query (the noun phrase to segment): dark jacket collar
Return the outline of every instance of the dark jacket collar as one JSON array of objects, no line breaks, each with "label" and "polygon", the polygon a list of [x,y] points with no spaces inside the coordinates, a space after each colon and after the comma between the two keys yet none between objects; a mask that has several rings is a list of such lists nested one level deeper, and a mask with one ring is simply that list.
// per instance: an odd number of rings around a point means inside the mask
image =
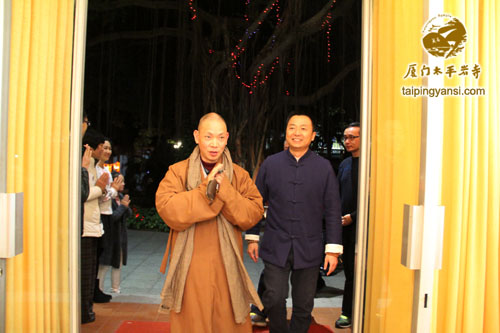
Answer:
[{"label": "dark jacket collar", "polygon": [[287,150],[285,151],[285,155],[294,162],[297,163],[299,163],[306,160],[310,157],[313,152],[312,153],[311,149],[308,149],[304,155],[299,158],[299,160],[296,159],[295,156],[293,156],[289,150]]}]

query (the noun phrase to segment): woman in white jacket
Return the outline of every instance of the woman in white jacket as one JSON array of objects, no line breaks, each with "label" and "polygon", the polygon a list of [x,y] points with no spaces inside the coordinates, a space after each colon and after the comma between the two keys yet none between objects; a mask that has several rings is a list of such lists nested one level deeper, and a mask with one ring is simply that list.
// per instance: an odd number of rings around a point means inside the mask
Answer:
[{"label": "woman in white jacket", "polygon": [[116,179],[113,181],[109,170],[104,165],[109,159],[112,153],[112,148],[110,140],[107,138],[102,146],[102,153],[96,166],[97,176],[99,177],[104,174],[107,174],[109,178],[106,188],[106,194],[99,198],[100,217],[104,232],[98,244],[97,256],[99,263],[96,284],[94,294],[94,302],[100,303],[109,302],[111,296],[103,293],[103,286],[104,280],[102,277],[105,273],[100,265],[102,260],[102,254],[112,241],[111,232],[111,228],[112,202],[118,195],[118,189],[121,187],[122,179]]}]

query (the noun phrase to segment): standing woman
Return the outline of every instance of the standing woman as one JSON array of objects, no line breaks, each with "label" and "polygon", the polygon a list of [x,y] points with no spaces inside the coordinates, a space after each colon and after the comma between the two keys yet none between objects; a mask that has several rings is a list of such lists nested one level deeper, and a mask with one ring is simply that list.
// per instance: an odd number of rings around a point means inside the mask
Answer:
[{"label": "standing woman", "polygon": [[127,219],[132,213],[129,207],[130,201],[128,194],[123,195],[125,183],[121,174],[113,171],[113,180],[120,179],[120,187],[118,190],[118,196],[112,200],[112,205],[113,213],[111,217],[111,227],[109,231],[110,241],[101,256],[101,260],[99,268],[99,277],[100,281],[104,281],[106,274],[111,266],[111,293],[120,293],[120,285],[121,279],[120,277],[122,265],[126,265],[127,261],[127,243],[128,239],[127,232]]},{"label": "standing woman", "polygon": [[98,176],[105,173],[109,175],[109,181],[106,190],[106,194],[101,197],[99,201],[99,206],[101,214],[101,220],[103,225],[104,233],[99,244],[98,253],[98,259],[99,265],[94,296],[94,302],[102,303],[109,302],[111,296],[103,293],[103,282],[100,278],[100,266],[105,259],[103,256],[105,249],[109,248],[111,241],[112,243],[111,232],[111,216],[113,212],[112,209],[112,200],[117,197],[121,183],[124,180],[120,179],[112,180],[111,173],[104,165],[109,159],[112,153],[112,148],[110,140],[106,139],[102,147],[103,148],[103,152],[96,167]]}]

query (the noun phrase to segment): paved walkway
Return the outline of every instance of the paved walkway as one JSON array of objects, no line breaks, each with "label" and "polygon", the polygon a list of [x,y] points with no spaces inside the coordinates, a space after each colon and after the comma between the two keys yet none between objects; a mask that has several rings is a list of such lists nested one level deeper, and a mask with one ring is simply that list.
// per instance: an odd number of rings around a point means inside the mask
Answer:
[{"label": "paved walkway", "polygon": [[[160,304],[160,295],[165,278],[165,276],[159,273],[159,269],[168,239],[168,233],[145,231],[128,230],[129,239],[128,252],[129,253],[128,264],[122,268],[121,294],[113,294],[113,301],[120,302],[147,303]],[[338,288],[342,289],[344,282],[344,276],[342,272],[332,277],[323,277],[328,288],[320,295],[324,297],[315,299],[315,307],[341,307],[342,297],[338,295]],[[244,262],[250,276],[256,287],[263,267],[262,260],[255,264],[244,251]],[[107,274],[104,285],[105,292],[109,294],[110,286],[110,273]],[[291,307],[291,301],[287,298],[287,306]]]}]

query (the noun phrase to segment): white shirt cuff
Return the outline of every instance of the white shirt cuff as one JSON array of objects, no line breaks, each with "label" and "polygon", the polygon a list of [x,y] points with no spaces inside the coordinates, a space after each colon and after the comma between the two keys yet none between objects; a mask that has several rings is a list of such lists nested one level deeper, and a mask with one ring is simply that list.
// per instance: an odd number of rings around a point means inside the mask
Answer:
[{"label": "white shirt cuff", "polygon": [[260,237],[259,235],[251,234],[245,234],[245,240],[250,241],[259,241]]},{"label": "white shirt cuff", "polygon": [[338,244],[326,244],[325,249],[325,253],[335,253],[342,254],[343,252],[343,246]]}]

